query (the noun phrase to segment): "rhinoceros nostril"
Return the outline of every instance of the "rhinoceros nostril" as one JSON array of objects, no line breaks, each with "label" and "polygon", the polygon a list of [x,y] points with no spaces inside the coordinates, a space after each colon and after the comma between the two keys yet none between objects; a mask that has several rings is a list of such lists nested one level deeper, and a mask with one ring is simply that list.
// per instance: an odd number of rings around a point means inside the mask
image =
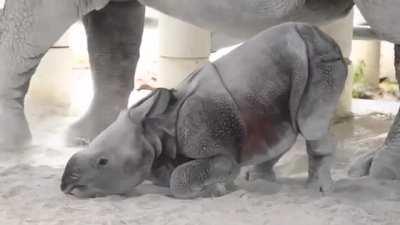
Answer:
[{"label": "rhinoceros nostril", "polygon": [[66,169],[66,170],[63,175],[61,181],[61,187],[60,185],[61,191],[62,191],[66,193],[70,192],[76,186],[80,179],[80,175],[79,174],[75,172],[71,172],[71,170]]}]

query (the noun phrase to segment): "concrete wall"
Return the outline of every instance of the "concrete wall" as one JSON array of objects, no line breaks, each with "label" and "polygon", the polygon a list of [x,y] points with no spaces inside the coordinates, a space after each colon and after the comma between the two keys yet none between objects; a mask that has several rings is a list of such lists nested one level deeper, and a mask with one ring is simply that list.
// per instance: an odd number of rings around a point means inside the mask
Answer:
[{"label": "concrete wall", "polygon": [[384,41],[381,42],[380,59],[380,74],[379,72],[380,77],[387,77],[392,80],[394,81],[396,80],[395,76],[394,59],[394,45],[395,44]]},{"label": "concrete wall", "polygon": [[364,75],[366,82],[369,87],[373,89],[378,88],[379,80],[380,69],[381,47],[380,41],[372,40],[354,40],[353,43],[353,49],[350,57],[352,61],[354,67],[365,66]]},{"label": "concrete wall", "polygon": [[393,81],[396,81],[395,77],[394,60],[394,44],[389,42],[372,40],[364,41],[356,40],[358,41],[353,41],[353,50],[351,56],[354,66],[359,66],[361,62],[365,62],[365,69],[364,73],[366,80],[367,84],[372,88],[377,88],[378,84],[379,78],[386,77]]},{"label": "concrete wall", "polygon": [[211,48],[211,37],[210,32],[195,26],[171,17],[161,13],[159,17],[160,41],[160,54],[159,71],[157,84],[162,87],[171,88],[175,87],[181,81],[190,73],[208,62]]},{"label": "concrete wall", "polygon": [[[364,61],[366,66],[365,75],[367,83],[373,88],[378,86],[378,81],[380,77],[387,77],[395,82],[394,55],[394,45],[390,42],[374,40],[362,41],[354,40],[353,43],[353,48],[351,56],[352,63],[356,66],[362,61]],[[357,8],[355,10],[354,25],[359,25],[367,22],[365,20]]]}]

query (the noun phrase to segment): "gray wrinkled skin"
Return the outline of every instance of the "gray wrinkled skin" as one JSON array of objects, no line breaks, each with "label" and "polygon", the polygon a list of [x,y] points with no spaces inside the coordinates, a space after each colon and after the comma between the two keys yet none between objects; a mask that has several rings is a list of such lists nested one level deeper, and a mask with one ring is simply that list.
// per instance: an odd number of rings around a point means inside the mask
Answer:
[{"label": "gray wrinkled skin", "polygon": [[[383,146],[378,150],[364,155],[354,160],[350,166],[349,173],[350,176],[357,177],[370,175],[372,177],[379,179],[400,180],[400,112],[399,112],[390,130]],[[394,0],[383,0],[379,1],[367,0],[355,0],[355,2],[371,26],[382,38],[395,43],[400,43],[400,28],[398,25],[398,21],[395,16],[398,15],[400,7],[400,1]],[[399,81],[400,77],[397,77],[397,81]]]},{"label": "gray wrinkled skin", "polygon": [[285,152],[291,148],[299,134],[305,138],[309,157],[309,187],[319,191],[326,192],[330,190],[332,181],[330,170],[336,143],[329,133],[329,123],[333,115],[347,75],[347,66],[336,43],[316,28],[305,24],[289,23],[274,27],[256,36],[228,55],[192,74],[175,90],[157,89],[146,98],[121,114],[117,120],[91,143],[86,150],[77,153],[68,161],[62,180],[61,189],[66,193],[82,197],[90,197],[126,193],[145,179],[153,180],[157,184],[169,186],[172,194],[180,199],[222,194],[225,185],[230,185],[238,173],[241,166],[255,165],[254,170],[248,173],[249,179],[263,178],[274,179],[273,166]]},{"label": "gray wrinkled skin", "polygon": [[[397,16],[400,9],[400,0],[337,0],[169,0],[25,0],[6,0],[5,9],[1,12],[0,23],[0,148],[15,148],[30,144],[31,135],[24,111],[24,99],[29,86],[29,82],[42,57],[57,39],[65,32],[68,27],[79,19],[83,19],[88,36],[90,59],[93,73],[94,89],[94,98],[89,109],[81,119],[71,126],[66,135],[66,144],[73,145],[89,142],[116,119],[119,112],[125,108],[133,85],[133,77],[138,59],[144,20],[144,8],[139,2],[173,16],[210,30],[227,34],[235,38],[245,39],[274,25],[290,21],[308,22],[314,24],[323,24],[346,15],[355,3],[360,9],[367,21],[381,38],[400,44],[400,31],[397,25]],[[387,173],[385,168],[395,171],[399,170],[400,150],[394,143],[398,142],[398,138],[387,140],[387,145],[367,164],[360,162],[354,164],[362,166],[357,170],[363,170],[363,175]],[[397,133],[400,129],[400,122],[395,122],[390,132]],[[386,158],[392,158],[389,164]]]},{"label": "gray wrinkled skin", "polygon": [[[133,86],[133,77],[138,59],[144,20],[144,7],[135,0],[6,0],[5,8],[2,13],[0,31],[0,147],[7,147],[16,148],[30,143],[31,135],[24,113],[24,98],[28,89],[30,80],[42,57],[56,40],[63,34],[68,27],[79,19],[83,19],[87,33],[90,59],[94,84],[94,97],[89,109],[82,118],[72,125],[67,132],[66,141],[68,145],[76,145],[89,142],[116,119],[119,112],[126,107],[129,95]],[[289,21],[297,21],[317,23],[323,23],[345,15],[352,8],[353,2],[349,0],[313,0],[309,1],[299,0],[278,1],[274,0],[258,0],[254,1],[236,0],[215,1],[179,0],[144,0],[140,3],[153,7],[171,15],[211,30],[215,30],[241,38],[248,38],[274,25]]]}]

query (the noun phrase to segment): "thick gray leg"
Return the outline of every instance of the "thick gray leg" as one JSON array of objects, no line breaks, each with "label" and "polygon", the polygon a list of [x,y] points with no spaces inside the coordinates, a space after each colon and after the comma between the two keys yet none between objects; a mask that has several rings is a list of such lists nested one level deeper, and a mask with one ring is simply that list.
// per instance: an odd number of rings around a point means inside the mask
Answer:
[{"label": "thick gray leg", "polygon": [[50,47],[65,31],[70,25],[76,21],[83,15],[95,9],[103,8],[109,0],[61,0],[57,1],[51,0],[7,0],[3,12],[1,20],[0,30],[0,147],[16,147],[30,143],[31,136],[27,122],[24,113],[24,98],[29,86],[29,82],[41,59]]},{"label": "thick gray leg", "polygon": [[334,158],[334,152],[336,148],[336,142],[333,137],[328,135],[322,139],[316,141],[312,140],[306,140],[307,151],[309,158],[309,166],[307,186],[315,190],[322,192],[329,192],[331,189],[333,181],[332,180],[330,171]]},{"label": "thick gray leg", "polygon": [[143,29],[145,8],[139,3],[135,1],[127,2],[111,2],[103,9],[99,11],[95,11],[85,16],[83,20],[88,36],[88,46],[93,77],[94,89],[94,97],[90,107],[86,114],[69,129],[67,136],[67,144],[72,145],[79,144],[81,140],[91,141],[95,137],[115,120],[121,110],[126,108],[130,94],[133,88],[134,75],[138,59]]},{"label": "thick gray leg", "polygon": [[[381,179],[400,179],[400,111],[399,111],[392,125],[384,144],[382,148],[375,152],[370,153],[360,157],[353,162],[351,166],[349,171],[349,175],[356,177],[369,175],[376,178]],[[400,80],[400,45],[395,44],[395,62],[396,76],[398,83]]]},{"label": "thick gray leg", "polygon": [[400,111],[399,111],[392,126],[388,135],[385,141],[383,148],[376,152],[375,156],[373,157],[369,174],[373,177],[381,179],[400,179]]},{"label": "thick gray leg", "polygon": [[220,195],[225,192],[224,187],[225,184],[230,185],[239,173],[239,167],[235,160],[227,156],[216,156],[211,158],[194,160],[181,165],[174,170],[171,177],[170,186],[171,191],[174,196],[180,198],[192,198],[201,196]]}]

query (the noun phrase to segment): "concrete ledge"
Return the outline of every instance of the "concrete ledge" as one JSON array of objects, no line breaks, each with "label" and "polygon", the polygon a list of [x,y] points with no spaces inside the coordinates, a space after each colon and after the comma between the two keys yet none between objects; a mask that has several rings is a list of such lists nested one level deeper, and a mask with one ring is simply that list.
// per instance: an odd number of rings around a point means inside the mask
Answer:
[{"label": "concrete ledge", "polygon": [[353,99],[352,110],[353,113],[358,115],[362,115],[374,113],[381,113],[385,114],[396,115],[400,107],[400,102],[396,101],[371,100],[361,99]]}]

